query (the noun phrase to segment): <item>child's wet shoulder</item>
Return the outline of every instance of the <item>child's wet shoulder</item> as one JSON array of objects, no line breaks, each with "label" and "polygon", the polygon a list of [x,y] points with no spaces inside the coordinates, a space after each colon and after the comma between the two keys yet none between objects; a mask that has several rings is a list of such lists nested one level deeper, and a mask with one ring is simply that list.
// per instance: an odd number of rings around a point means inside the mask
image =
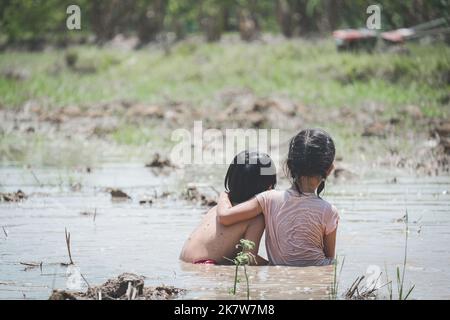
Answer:
[{"label": "child's wet shoulder", "polygon": [[317,198],[316,201],[320,204],[323,209],[323,212],[326,214],[333,215],[337,215],[337,208],[332,204],[326,200],[325,200],[321,198]]},{"label": "child's wet shoulder", "polygon": [[272,189],[273,190],[268,190],[261,193],[256,197],[261,197],[271,201],[284,199],[284,192],[285,191]]}]

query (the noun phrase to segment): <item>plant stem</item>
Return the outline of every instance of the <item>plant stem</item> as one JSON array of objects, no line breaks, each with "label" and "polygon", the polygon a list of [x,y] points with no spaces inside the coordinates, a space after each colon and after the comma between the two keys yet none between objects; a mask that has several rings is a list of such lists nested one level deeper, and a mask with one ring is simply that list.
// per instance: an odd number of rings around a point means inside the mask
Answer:
[{"label": "plant stem", "polygon": [[403,296],[404,280],[406,268],[407,258],[408,238],[409,229],[408,216],[408,212],[406,209],[405,220],[406,229],[405,240],[405,246],[404,257],[402,274],[400,290],[399,297],[400,300],[402,300]]},{"label": "plant stem", "polygon": [[386,263],[385,264],[385,268],[386,280],[387,288],[389,295],[389,300],[392,300],[393,296],[392,286],[392,282],[389,281],[389,278],[388,271]]},{"label": "plant stem", "polygon": [[244,269],[245,279],[246,277],[247,293],[247,300],[250,300],[250,295],[249,280],[246,268],[246,265],[243,265]]},{"label": "plant stem", "polygon": [[72,260],[70,244],[70,232],[67,232],[67,228],[65,228],[66,245],[67,247],[70,263],[72,265],[74,264],[73,260]]},{"label": "plant stem", "polygon": [[236,264],[235,273],[234,283],[233,294],[236,295],[237,283],[238,270],[239,264]]}]

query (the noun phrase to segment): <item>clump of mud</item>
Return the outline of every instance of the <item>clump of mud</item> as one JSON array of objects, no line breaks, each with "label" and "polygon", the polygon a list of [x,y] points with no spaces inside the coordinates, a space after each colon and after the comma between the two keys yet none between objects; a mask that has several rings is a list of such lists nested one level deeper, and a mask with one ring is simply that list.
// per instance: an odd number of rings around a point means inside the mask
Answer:
[{"label": "clump of mud", "polygon": [[185,293],[185,290],[173,287],[162,286],[154,287],[144,287],[144,278],[145,277],[130,273],[123,273],[116,278],[107,280],[105,283],[99,286],[91,287],[85,293],[60,290],[54,290],[48,300],[167,300],[176,298]]},{"label": "clump of mud", "polygon": [[113,188],[111,188],[107,190],[110,193],[113,200],[124,200],[131,199],[131,197],[123,191],[119,189]]},{"label": "clump of mud", "polygon": [[[118,188],[106,188],[105,192],[109,193],[113,202],[131,201],[136,198],[139,205],[152,205],[159,202],[159,200],[169,199],[174,200],[188,201],[203,207],[212,207],[216,205],[219,192],[212,186],[189,183],[184,191],[177,193],[165,191],[159,194],[155,189],[154,194],[135,195],[131,196],[125,192]],[[86,216],[95,216],[96,212],[82,212],[79,214]]]},{"label": "clump of mud", "polygon": [[160,119],[163,119],[165,114],[162,108],[158,105],[135,104],[127,109],[126,115],[131,118],[136,117],[152,117]]},{"label": "clump of mud", "polygon": [[345,181],[354,179],[358,176],[355,173],[340,165],[337,165],[333,172],[333,177],[336,179]]},{"label": "clump of mud", "polygon": [[450,154],[450,122],[443,122],[434,128],[434,132],[436,133],[439,138],[439,144],[442,148],[444,152],[448,155]]},{"label": "clump of mud", "polygon": [[197,186],[193,185],[189,185],[183,195],[185,200],[186,200],[199,203],[203,206],[210,207],[217,205],[217,201],[216,197],[213,196],[206,193],[201,192]]},{"label": "clump of mud", "polygon": [[27,196],[23,191],[19,190],[17,192],[9,193],[0,193],[0,201],[7,202],[18,202],[23,200],[27,198]]},{"label": "clump of mud", "polygon": [[167,167],[174,168],[175,166],[170,160],[170,159],[163,157],[158,153],[155,153],[152,160],[144,166],[154,168],[162,168]]},{"label": "clump of mud", "polygon": [[298,127],[302,125],[305,113],[302,106],[297,104],[291,100],[283,97],[274,96],[266,98],[259,98],[250,92],[245,92],[227,97],[221,97],[226,107],[223,113],[216,115],[204,115],[209,118],[215,123],[225,125],[236,124],[240,127],[250,127],[254,128],[273,127],[279,127],[283,125],[289,124],[293,127]]},{"label": "clump of mud", "polygon": [[0,74],[3,78],[10,80],[19,81],[24,81],[30,78],[30,73],[29,71],[25,69],[9,68],[8,69],[2,70]]}]

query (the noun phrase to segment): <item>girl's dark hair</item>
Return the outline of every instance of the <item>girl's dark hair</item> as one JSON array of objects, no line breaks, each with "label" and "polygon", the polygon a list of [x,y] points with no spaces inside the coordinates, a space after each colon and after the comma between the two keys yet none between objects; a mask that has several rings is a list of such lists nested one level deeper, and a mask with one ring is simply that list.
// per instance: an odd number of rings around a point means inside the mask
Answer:
[{"label": "girl's dark hair", "polygon": [[287,172],[291,179],[293,184],[299,193],[302,194],[302,193],[299,183],[299,177],[311,177],[318,176],[324,179],[318,187],[317,192],[319,196],[325,187],[325,180],[327,176],[327,173],[333,162],[335,157],[335,145],[330,135],[326,132],[320,129],[308,129],[300,132],[294,137],[292,139],[290,143],[288,157],[286,164]]},{"label": "girl's dark hair", "polygon": [[224,184],[226,190],[229,194],[230,201],[234,204],[246,201],[253,197],[257,194],[267,190],[271,187],[275,187],[276,183],[276,173],[275,166],[268,154],[263,153],[243,151],[236,155],[229,167],[225,177]]}]

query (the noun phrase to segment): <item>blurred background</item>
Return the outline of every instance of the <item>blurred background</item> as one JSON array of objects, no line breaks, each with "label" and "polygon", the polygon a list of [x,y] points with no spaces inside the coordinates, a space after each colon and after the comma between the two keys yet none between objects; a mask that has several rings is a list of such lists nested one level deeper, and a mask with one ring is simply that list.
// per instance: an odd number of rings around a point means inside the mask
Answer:
[{"label": "blurred background", "polygon": [[[358,163],[369,161],[386,165],[401,166],[431,174],[448,162],[448,124],[450,68],[449,31],[449,0],[379,1],[379,30],[365,30],[370,15],[370,1],[325,0],[280,0],[276,1],[212,0],[193,1],[161,0],[68,1],[64,0],[5,0],[0,5],[0,107],[2,118],[0,137],[1,162],[34,165],[67,165],[97,163],[108,161],[145,161],[156,151],[167,153],[173,145],[169,135],[176,127],[191,128],[194,120],[203,120],[205,127],[282,128],[281,151],[288,137],[305,126],[321,126],[333,133],[339,142],[339,158]],[[80,30],[69,30],[65,22],[74,13],[65,11],[73,3],[80,8]],[[419,139],[424,144],[410,143],[412,137]]]},{"label": "blurred background", "polygon": [[[224,33],[239,32],[241,39],[248,41],[256,39],[259,32],[269,32],[279,34],[289,38],[296,37],[328,34],[337,28],[364,27],[367,17],[366,10],[370,4],[379,4],[382,8],[382,29],[387,30],[411,26],[435,19],[449,16],[449,4],[447,0],[381,1],[374,3],[363,0],[275,0],[205,0],[197,1],[185,0],[107,0],[78,1],[54,0],[5,0],[0,4],[1,34],[4,45],[27,45],[31,48],[40,48],[48,42],[64,46],[79,37],[78,41],[85,41],[86,36],[93,35],[98,43],[109,41],[118,35],[137,36],[140,46],[156,40],[161,33],[172,32],[178,41],[193,33],[202,33],[207,41],[218,41]],[[68,33],[65,27],[66,9],[70,4],[77,4],[82,10],[82,36]]]}]

